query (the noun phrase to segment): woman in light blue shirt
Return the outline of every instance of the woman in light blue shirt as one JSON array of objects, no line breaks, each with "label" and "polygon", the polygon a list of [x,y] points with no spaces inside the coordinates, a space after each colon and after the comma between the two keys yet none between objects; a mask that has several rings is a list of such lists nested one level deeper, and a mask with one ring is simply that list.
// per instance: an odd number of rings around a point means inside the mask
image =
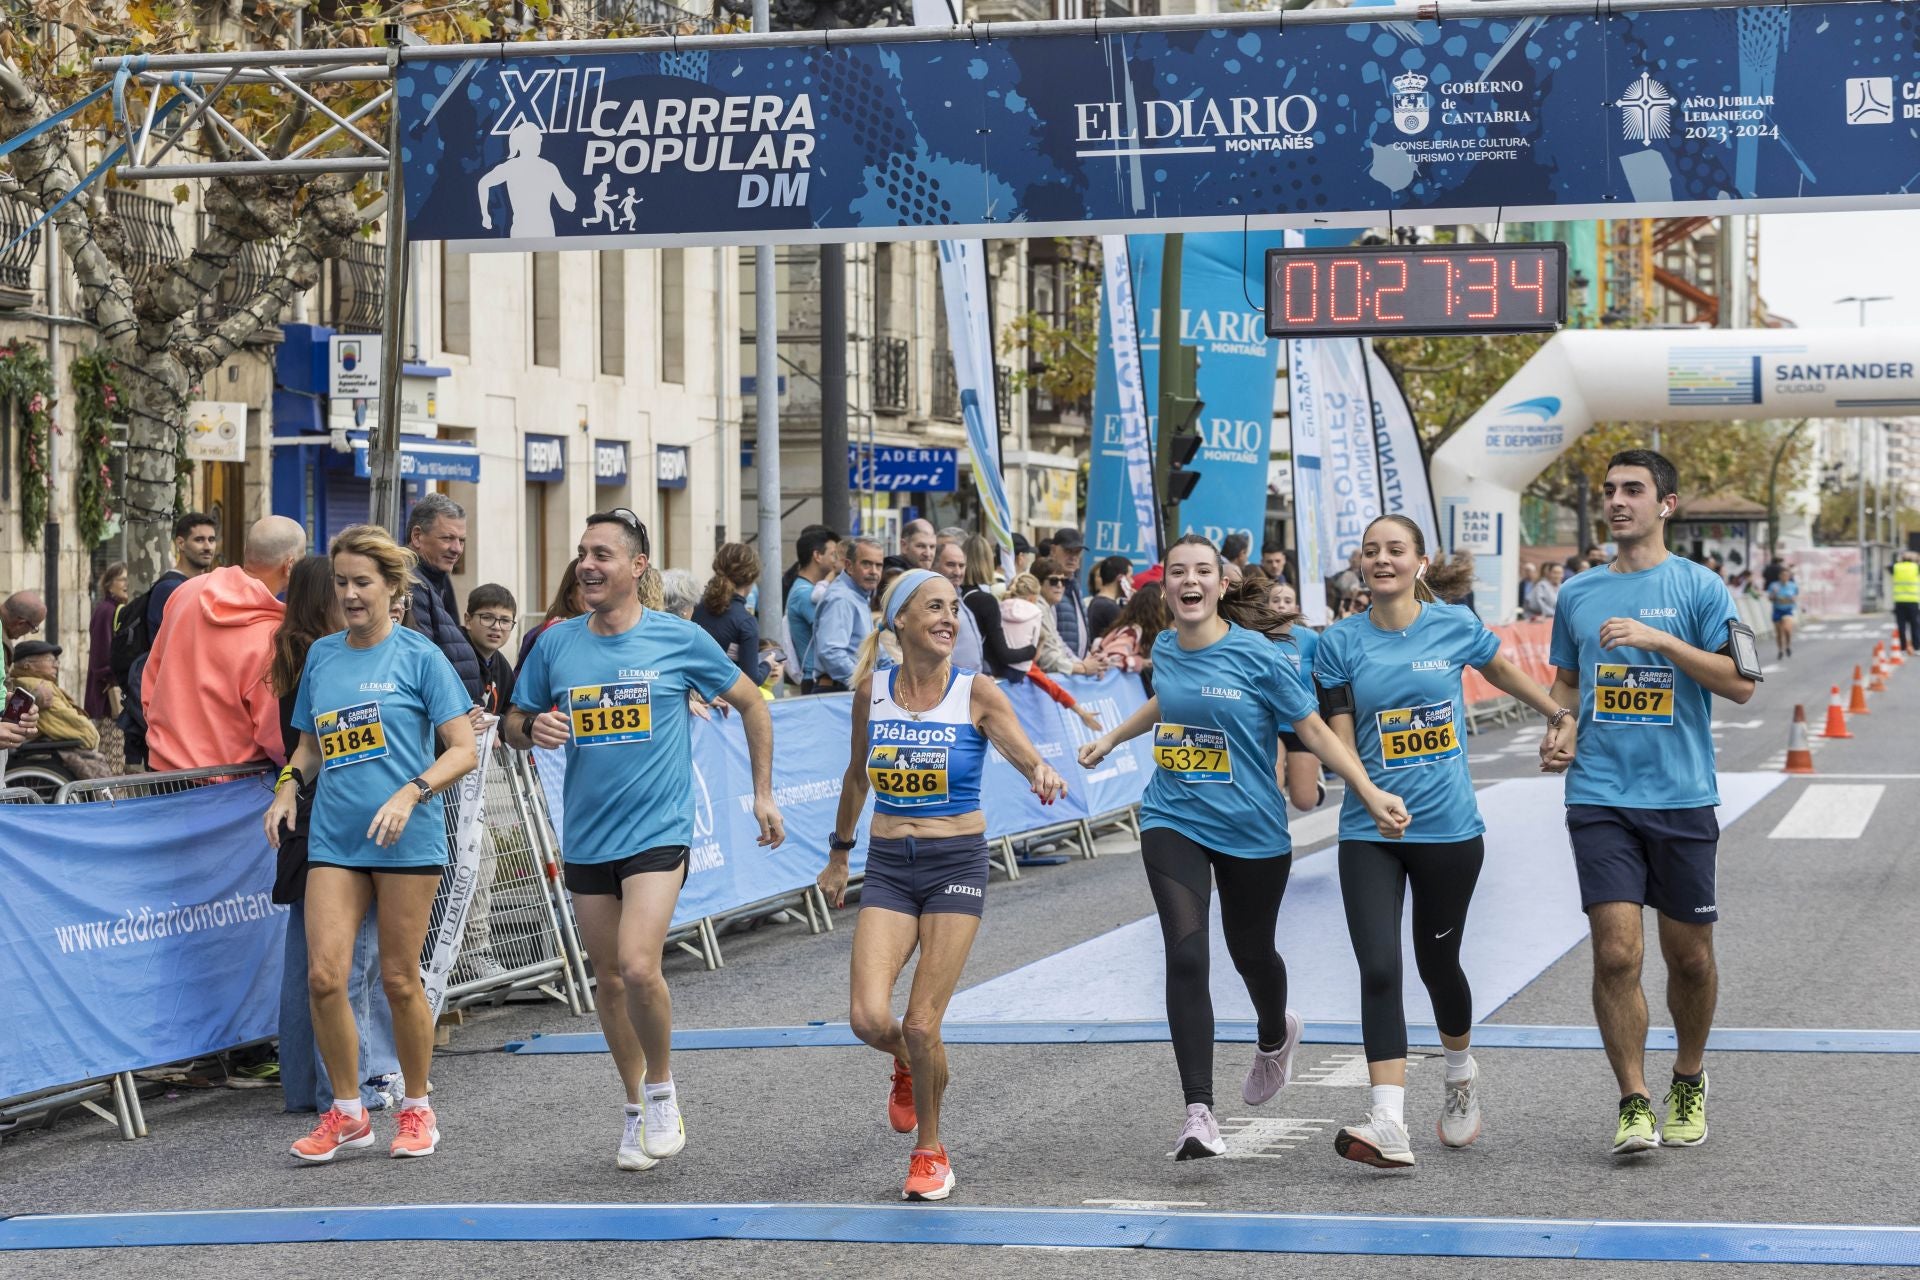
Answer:
[{"label": "woman in light blue shirt", "polygon": [[1383,835],[1392,837],[1409,821],[1402,801],[1371,783],[1359,761],[1318,716],[1309,686],[1274,639],[1288,619],[1272,612],[1261,583],[1224,584],[1224,563],[1211,541],[1190,533],[1168,549],[1164,592],[1176,624],[1156,642],[1154,697],[1120,726],[1081,748],[1079,761],[1091,770],[1118,745],[1152,730],[1154,767],[1140,811],[1142,857],[1164,936],[1168,1021],[1186,1103],[1185,1123],[1173,1154],[1182,1160],[1221,1155],[1225,1150],[1212,1109],[1214,1019],[1209,989],[1209,899],[1218,880],[1225,944],[1257,1010],[1258,1044],[1241,1096],[1250,1106],[1265,1103],[1286,1083],[1302,1020],[1286,1007],[1287,972],[1275,945],[1276,919],[1291,867],[1291,844],[1276,772],[1279,735],[1287,725],[1359,795]]},{"label": "woman in light blue shirt", "polygon": [[1474,666],[1491,684],[1550,719],[1546,752],[1570,747],[1576,719],[1512,663],[1499,656],[1500,640],[1471,610],[1440,602],[1470,591],[1474,567],[1466,556],[1430,565],[1419,526],[1401,515],[1375,519],[1362,536],[1361,573],[1374,598],[1370,610],[1331,626],[1320,638],[1313,672],[1332,731],[1357,752],[1372,780],[1404,797],[1414,820],[1395,841],[1380,841],[1367,812],[1350,793],[1340,814],[1340,881],[1349,929],[1362,980],[1362,1027],[1372,1088],[1368,1120],[1336,1133],[1336,1148],[1345,1158],[1389,1169],[1415,1163],[1404,1120],[1406,1028],[1401,996],[1401,920],[1407,889],[1412,886],[1413,953],[1433,1006],[1446,1057],[1444,1109],[1437,1126],[1442,1143],[1462,1148],[1478,1137],[1481,1121],[1470,1041],[1473,996],[1459,958],[1468,909],[1484,854],[1481,819],[1466,758],[1463,670]]},{"label": "woman in light blue shirt", "polygon": [[357,1035],[346,983],[358,930],[369,907],[376,903],[381,965],[405,1087],[391,1153],[395,1158],[432,1155],[441,1134],[426,1098],[434,1032],[418,962],[448,851],[441,794],[477,765],[469,696],[450,663],[430,639],[394,623],[389,606],[411,589],[414,557],[377,526],[361,525],[344,530],[330,546],[335,589],[348,630],[317,639],[309,650],[291,718],[301,742],[281,775],[264,825],[274,848],[295,821],[298,793],[310,777],[314,782],[305,907],[314,1031],[333,1086],[334,1102],[310,1135],[293,1144],[292,1155],[308,1163],[330,1163],[339,1149],[371,1146],[375,1137],[359,1094]]}]

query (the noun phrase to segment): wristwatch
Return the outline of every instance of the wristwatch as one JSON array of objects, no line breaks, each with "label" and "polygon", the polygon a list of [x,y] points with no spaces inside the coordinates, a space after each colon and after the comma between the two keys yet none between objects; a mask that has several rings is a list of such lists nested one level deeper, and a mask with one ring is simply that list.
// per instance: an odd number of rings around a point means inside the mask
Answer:
[{"label": "wristwatch", "polygon": [[417,776],[409,780],[411,785],[419,789],[419,802],[424,803],[433,796],[433,787],[422,778]]},{"label": "wristwatch", "polygon": [[849,852],[855,848],[857,842],[853,839],[843,839],[837,835],[830,836],[829,843],[830,852]]}]

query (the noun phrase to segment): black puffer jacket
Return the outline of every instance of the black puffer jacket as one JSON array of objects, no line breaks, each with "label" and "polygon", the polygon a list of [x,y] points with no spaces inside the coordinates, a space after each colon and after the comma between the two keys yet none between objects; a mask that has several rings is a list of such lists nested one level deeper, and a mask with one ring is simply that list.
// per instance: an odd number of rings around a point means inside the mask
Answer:
[{"label": "black puffer jacket", "polygon": [[485,687],[479,660],[463,627],[454,604],[450,577],[421,563],[415,571],[419,580],[412,590],[408,625],[434,642],[452,664],[474,704],[483,704]]}]

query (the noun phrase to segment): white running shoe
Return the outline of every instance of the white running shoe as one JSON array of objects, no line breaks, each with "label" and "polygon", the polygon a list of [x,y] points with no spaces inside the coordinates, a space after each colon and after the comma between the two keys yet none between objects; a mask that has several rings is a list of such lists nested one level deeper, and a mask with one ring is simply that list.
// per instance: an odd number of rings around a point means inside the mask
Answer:
[{"label": "white running shoe", "polygon": [[1285,1035],[1280,1048],[1270,1052],[1256,1048],[1243,1088],[1243,1099],[1249,1105],[1258,1106],[1267,1102],[1289,1082],[1292,1059],[1303,1033],[1303,1021],[1295,1011],[1288,1009],[1285,1014]]},{"label": "white running shoe", "polygon": [[1386,1110],[1375,1107],[1365,1123],[1341,1128],[1334,1137],[1337,1153],[1347,1159],[1385,1169],[1412,1167],[1415,1162],[1407,1129]]},{"label": "white running shoe", "polygon": [[616,1157],[616,1167],[623,1171],[644,1171],[654,1167],[660,1162],[647,1154],[643,1146],[642,1137],[644,1116],[642,1111],[637,1110],[626,1114],[623,1136]]},{"label": "white running shoe", "polygon": [[1448,1147],[1463,1148],[1473,1143],[1481,1133],[1482,1115],[1477,1093],[1478,1070],[1476,1060],[1469,1058],[1471,1073],[1464,1081],[1445,1081],[1445,1098],[1442,1112],[1436,1127],[1439,1140]]},{"label": "white running shoe", "polygon": [[683,1120],[677,1104],[677,1093],[670,1091],[656,1096],[649,1091],[646,1095],[643,1109],[644,1119],[641,1143],[645,1154],[655,1160],[665,1159],[681,1151],[686,1141]]},{"label": "white running shoe", "polygon": [[1197,1103],[1188,1105],[1185,1124],[1171,1156],[1178,1161],[1182,1161],[1224,1155],[1226,1148],[1215,1119],[1208,1105]]}]

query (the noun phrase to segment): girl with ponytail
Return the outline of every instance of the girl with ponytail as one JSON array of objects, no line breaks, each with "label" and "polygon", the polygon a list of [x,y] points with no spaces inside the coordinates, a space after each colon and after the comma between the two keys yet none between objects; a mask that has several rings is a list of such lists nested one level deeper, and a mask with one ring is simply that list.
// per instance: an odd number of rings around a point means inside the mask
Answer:
[{"label": "girl with ponytail", "polygon": [[1263,1105],[1286,1083],[1302,1020],[1287,1005],[1287,971],[1275,945],[1277,918],[1292,862],[1286,810],[1276,778],[1278,735],[1288,726],[1359,795],[1383,836],[1395,836],[1409,821],[1401,800],[1370,783],[1357,758],[1322,722],[1308,684],[1273,640],[1289,618],[1272,610],[1263,589],[1251,584],[1225,587],[1221,554],[1207,538],[1189,534],[1172,545],[1165,561],[1165,595],[1174,623],[1154,647],[1154,695],[1126,722],[1081,749],[1081,766],[1092,770],[1119,744],[1152,730],[1152,773],[1140,811],[1142,858],[1165,940],[1167,1014],[1187,1112],[1173,1155],[1182,1160],[1221,1155],[1226,1150],[1213,1111],[1213,1014],[1209,988],[1209,902],[1217,880],[1226,946],[1258,1013],[1258,1043],[1241,1093],[1247,1105]]},{"label": "girl with ponytail", "polygon": [[1381,841],[1367,811],[1350,791],[1343,805],[1339,833],[1340,885],[1362,984],[1362,1022],[1372,1093],[1367,1120],[1336,1133],[1335,1148],[1345,1158],[1385,1169],[1414,1164],[1404,1113],[1406,1029],[1401,997],[1401,912],[1407,889],[1412,888],[1413,943],[1418,969],[1430,995],[1447,1060],[1438,1136],[1447,1147],[1465,1147],[1481,1132],[1477,1066],[1469,1052],[1473,997],[1459,958],[1470,901],[1483,859],[1483,830],[1466,755],[1462,672],[1472,665],[1493,685],[1549,718],[1543,756],[1573,744],[1574,714],[1556,707],[1549,694],[1499,654],[1500,640],[1471,610],[1448,603],[1469,591],[1474,569],[1469,556],[1430,562],[1419,525],[1398,514],[1379,517],[1365,531],[1360,552],[1362,583],[1373,593],[1371,609],[1336,623],[1321,635],[1312,667],[1324,715],[1345,747],[1358,753],[1371,780],[1405,797],[1413,821],[1394,841]]}]

